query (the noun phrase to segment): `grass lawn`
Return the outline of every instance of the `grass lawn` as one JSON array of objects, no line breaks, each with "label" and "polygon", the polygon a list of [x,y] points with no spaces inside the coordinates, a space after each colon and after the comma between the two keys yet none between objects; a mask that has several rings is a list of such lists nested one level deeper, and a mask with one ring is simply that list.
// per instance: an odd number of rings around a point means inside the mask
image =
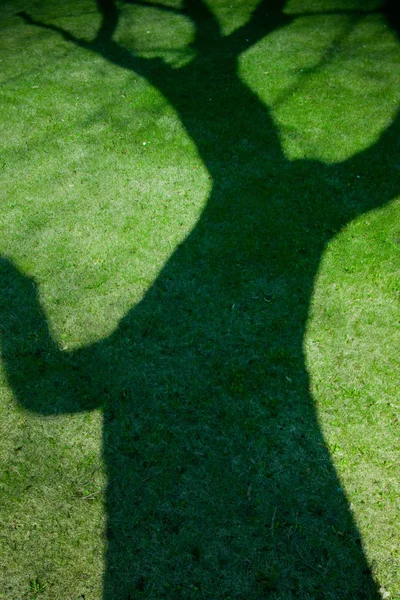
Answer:
[{"label": "grass lawn", "polygon": [[286,600],[293,599],[400,600],[400,445],[399,441],[400,335],[400,202],[399,149],[400,31],[379,0],[186,0],[145,1],[79,0],[3,0],[0,10],[0,350],[0,598],[7,600]]}]

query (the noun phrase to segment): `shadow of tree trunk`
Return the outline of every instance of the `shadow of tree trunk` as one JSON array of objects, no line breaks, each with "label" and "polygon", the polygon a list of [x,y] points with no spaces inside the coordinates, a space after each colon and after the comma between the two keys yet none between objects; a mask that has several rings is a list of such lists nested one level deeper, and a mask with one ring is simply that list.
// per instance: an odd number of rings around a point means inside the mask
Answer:
[{"label": "shadow of tree trunk", "polygon": [[[390,200],[398,189],[391,170],[397,156],[398,122],[394,122],[374,147],[342,164],[329,167],[316,161],[287,161],[268,111],[237,75],[237,58],[247,45],[290,21],[282,12],[283,2],[259,4],[250,23],[224,39],[215,21],[203,2],[186,2],[185,11],[197,28],[196,57],[190,64],[174,71],[159,60],[138,59],[111,39],[118,23],[118,11],[111,0],[98,0],[104,20],[94,43],[83,42],[57,27],[42,24],[24,14],[26,22],[54,30],[69,40],[121,67],[139,72],[161,91],[174,108],[196,146],[213,183],[206,209],[192,232],[171,257],[142,301],[128,312],[110,338],[73,353],[61,353],[52,340],[30,280],[4,261],[3,275],[8,283],[2,345],[9,380],[19,401],[32,410],[47,414],[104,407],[104,455],[109,481],[106,503],[108,518],[104,599],[163,598],[245,599],[258,598],[379,598],[378,593],[363,552],[361,540],[327,449],[311,395],[303,350],[303,341],[314,282],[326,243],[353,218]],[[346,188],[349,177],[361,169],[371,177],[376,169],[387,174],[384,186],[371,196],[365,176],[356,199],[349,200]],[[383,148],[387,162],[381,162]]]}]

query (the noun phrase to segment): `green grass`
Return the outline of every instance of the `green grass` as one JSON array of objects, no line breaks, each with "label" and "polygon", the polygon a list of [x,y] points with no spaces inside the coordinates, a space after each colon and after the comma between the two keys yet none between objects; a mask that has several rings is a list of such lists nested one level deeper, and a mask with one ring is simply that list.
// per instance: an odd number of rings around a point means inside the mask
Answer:
[{"label": "green grass", "polygon": [[95,2],[16,0],[2,3],[0,46],[0,199],[0,342],[0,597],[8,600],[257,599],[400,599],[399,508],[400,237],[398,168],[400,51],[399,35],[378,2],[331,0],[240,2],[226,1],[153,4],[120,2],[114,30],[112,3],[104,2],[105,24]]}]

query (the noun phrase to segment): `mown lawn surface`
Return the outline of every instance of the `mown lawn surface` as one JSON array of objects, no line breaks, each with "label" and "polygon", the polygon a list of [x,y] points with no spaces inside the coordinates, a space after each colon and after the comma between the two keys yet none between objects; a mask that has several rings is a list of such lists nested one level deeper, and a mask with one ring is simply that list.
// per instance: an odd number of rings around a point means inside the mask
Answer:
[{"label": "mown lawn surface", "polygon": [[399,459],[400,317],[400,208],[399,147],[400,33],[379,1],[338,0],[236,1],[143,2],[13,0],[0,7],[0,255],[0,597],[8,600],[259,599],[400,599],[400,463]]}]

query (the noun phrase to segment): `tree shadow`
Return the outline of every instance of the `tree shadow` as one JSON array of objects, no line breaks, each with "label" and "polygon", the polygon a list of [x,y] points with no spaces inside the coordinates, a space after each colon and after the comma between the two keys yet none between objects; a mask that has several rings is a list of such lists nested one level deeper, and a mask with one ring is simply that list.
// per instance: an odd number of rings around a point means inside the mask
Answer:
[{"label": "tree shadow", "polygon": [[[6,260],[1,261],[2,350],[9,381],[18,400],[30,410],[45,414],[69,413],[101,407],[104,411],[104,457],[109,481],[106,500],[108,526],[104,599],[163,598],[245,599],[258,598],[379,598],[377,590],[363,552],[362,543],[323,438],[310,389],[302,346],[314,281],[326,243],[352,219],[391,200],[399,189],[392,170],[397,156],[399,121],[395,121],[372,148],[343,163],[331,166],[315,161],[287,161],[267,109],[237,75],[238,54],[270,32],[289,24],[291,17],[283,13],[284,2],[261,2],[246,25],[225,38],[205,3],[188,0],[182,10],[196,26],[195,58],[186,66],[174,70],[159,59],[142,59],[113,41],[120,13],[112,0],[98,0],[103,22],[93,43],[82,40],[56,26],[41,23],[21,13],[27,23],[53,30],[70,42],[101,55],[111,63],[141,74],[162,92],[178,114],[210,174],[213,186],[206,208],[192,232],[175,251],[142,301],[130,310],[110,337],[79,351],[61,352],[52,338],[32,281]],[[364,174],[356,193],[349,196],[347,182],[358,173]]]}]

